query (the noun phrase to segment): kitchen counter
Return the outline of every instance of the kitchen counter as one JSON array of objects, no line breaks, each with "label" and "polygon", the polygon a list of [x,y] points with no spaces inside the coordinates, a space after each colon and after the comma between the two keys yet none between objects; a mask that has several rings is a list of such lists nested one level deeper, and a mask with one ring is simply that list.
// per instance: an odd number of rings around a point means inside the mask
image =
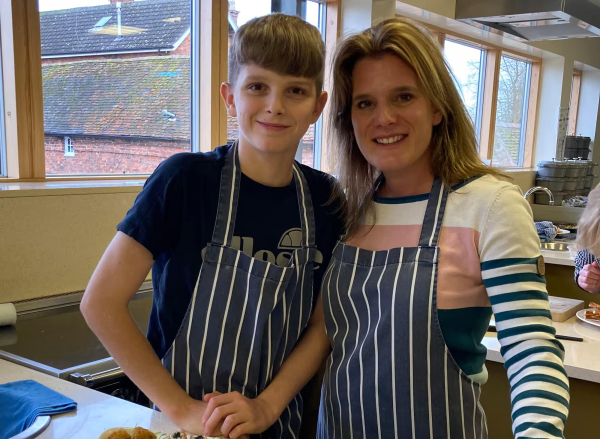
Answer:
[{"label": "kitchen counter", "polygon": [[0,359],[0,384],[21,380],[32,379],[76,401],[78,405],[77,412],[62,415],[54,416],[49,426],[38,438],[43,439],[68,439],[73,438],[96,439],[107,429],[115,427],[131,427],[140,426],[153,431],[162,431],[170,434],[178,429],[162,413],[68,382]]},{"label": "kitchen counter", "polygon": [[[600,327],[594,326],[587,323],[583,322],[575,316],[563,323],[553,322],[557,334],[584,338],[583,342],[560,340],[566,350],[564,364],[569,377],[592,382],[600,383]],[[496,333],[488,332],[482,342],[488,349],[487,356],[487,360],[501,363],[505,363],[500,353],[500,345]]]},{"label": "kitchen counter", "polygon": [[541,254],[544,258],[546,264],[562,265],[569,266],[575,266],[574,259],[570,255],[570,251],[557,251],[541,249]]}]

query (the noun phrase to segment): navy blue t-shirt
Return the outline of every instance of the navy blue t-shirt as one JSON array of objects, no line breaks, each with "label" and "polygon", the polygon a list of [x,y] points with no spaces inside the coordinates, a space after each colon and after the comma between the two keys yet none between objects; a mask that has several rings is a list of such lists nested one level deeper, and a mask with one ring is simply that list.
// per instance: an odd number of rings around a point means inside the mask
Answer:
[{"label": "navy blue t-shirt", "polygon": [[[210,153],[179,153],[164,161],[149,178],[134,204],[117,228],[147,248],[153,255],[155,262],[152,270],[154,291],[154,300],[150,318],[147,337],[160,359],[164,356],[172,343],[183,320],[192,296],[202,262],[203,250],[211,240],[217,211],[221,172],[228,147],[223,146]],[[242,174],[237,214],[232,246],[255,258],[286,266],[294,249],[300,246],[301,226],[297,195],[294,181],[286,187],[268,187],[254,181]],[[328,204],[332,189],[333,177],[300,164],[309,186],[315,214],[317,255],[314,283],[315,299],[319,291],[322,277],[343,227],[343,222],[335,204]]]}]

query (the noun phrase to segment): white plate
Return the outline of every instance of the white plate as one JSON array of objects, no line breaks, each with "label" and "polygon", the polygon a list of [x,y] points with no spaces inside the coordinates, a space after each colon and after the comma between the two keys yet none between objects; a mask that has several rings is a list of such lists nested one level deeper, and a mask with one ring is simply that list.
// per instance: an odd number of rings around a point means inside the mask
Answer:
[{"label": "white plate", "polygon": [[558,229],[560,230],[556,233],[559,235],[564,235],[572,233],[568,230],[562,229]]},{"label": "white plate", "polygon": [[577,314],[576,314],[579,319],[589,324],[600,327],[600,321],[598,321],[587,319],[585,317],[585,311],[589,310],[593,310],[593,308],[588,308],[590,309],[586,309],[578,311]]},{"label": "white plate", "polygon": [[16,436],[14,436],[10,439],[25,439],[34,438],[40,435],[49,425],[51,420],[50,416],[38,416],[33,424],[26,430]]}]

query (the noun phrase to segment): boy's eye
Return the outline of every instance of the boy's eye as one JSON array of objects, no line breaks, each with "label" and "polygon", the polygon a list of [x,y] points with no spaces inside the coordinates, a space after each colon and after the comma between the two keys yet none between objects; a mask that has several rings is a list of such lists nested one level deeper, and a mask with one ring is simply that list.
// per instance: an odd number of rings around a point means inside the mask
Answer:
[{"label": "boy's eye", "polygon": [[370,107],[372,105],[371,101],[367,101],[366,100],[358,102],[357,107],[360,109],[362,109]]},{"label": "boy's eye", "polygon": [[291,90],[291,91],[293,94],[302,95],[306,94],[306,92],[303,88],[297,87],[293,87]]},{"label": "boy's eye", "polygon": [[252,85],[248,86],[248,89],[252,91],[262,91],[264,88],[265,87],[261,84],[250,84]]}]

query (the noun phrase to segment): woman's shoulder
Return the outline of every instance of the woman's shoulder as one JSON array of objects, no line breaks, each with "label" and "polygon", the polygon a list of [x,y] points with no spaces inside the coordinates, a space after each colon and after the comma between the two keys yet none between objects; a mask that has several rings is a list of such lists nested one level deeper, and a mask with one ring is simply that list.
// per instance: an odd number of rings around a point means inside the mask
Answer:
[{"label": "woman's shoulder", "polygon": [[[452,187],[453,191],[451,193],[452,198],[460,199],[463,198],[468,198],[471,205],[475,203],[484,206],[489,206],[496,202],[501,202],[505,200],[523,199],[523,195],[521,189],[516,185],[508,181],[503,180],[491,175],[485,175],[472,178]],[[464,197],[465,194],[469,197]]]}]

